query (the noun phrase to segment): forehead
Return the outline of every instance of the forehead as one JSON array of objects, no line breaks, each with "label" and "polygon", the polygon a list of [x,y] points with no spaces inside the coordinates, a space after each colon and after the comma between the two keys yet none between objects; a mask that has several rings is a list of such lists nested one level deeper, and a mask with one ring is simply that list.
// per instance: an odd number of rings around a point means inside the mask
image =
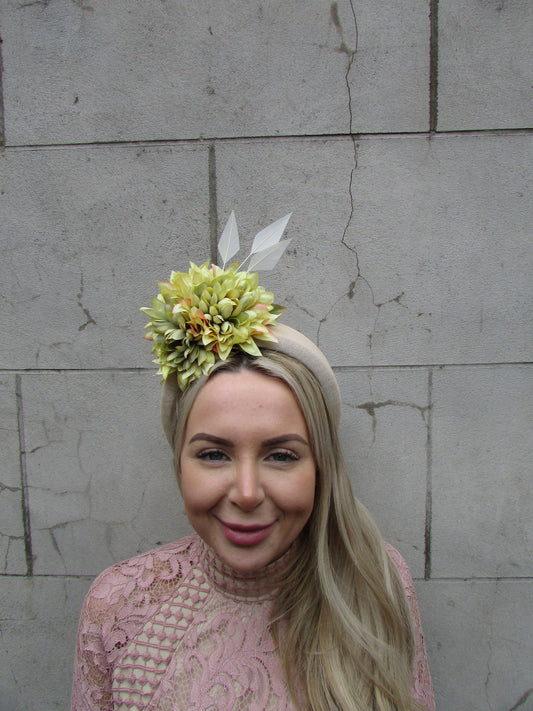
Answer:
[{"label": "forehead", "polygon": [[203,423],[216,421],[219,425],[229,425],[235,424],[248,429],[254,424],[264,428],[271,429],[297,426],[306,431],[305,420],[292,390],[282,380],[254,371],[240,371],[236,372],[223,372],[210,378],[199,392],[190,410],[186,429],[199,426]]}]

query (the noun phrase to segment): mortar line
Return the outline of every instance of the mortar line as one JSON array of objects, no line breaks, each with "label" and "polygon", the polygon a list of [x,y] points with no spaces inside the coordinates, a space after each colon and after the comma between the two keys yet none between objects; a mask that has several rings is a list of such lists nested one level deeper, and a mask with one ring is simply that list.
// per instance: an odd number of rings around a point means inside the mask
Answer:
[{"label": "mortar line", "polygon": [[[299,134],[253,135],[241,136],[212,136],[208,138],[188,138],[143,140],[116,140],[84,142],[59,143],[11,144],[5,146],[6,150],[56,150],[78,148],[133,147],[167,147],[183,145],[204,146],[208,141],[212,144],[219,143],[231,143],[290,140],[303,140],[352,139],[379,138],[428,137],[429,131],[422,131],[358,132],[353,134],[342,132]],[[443,136],[450,136],[467,135],[474,136],[493,135],[497,136],[510,134],[527,135],[533,133],[533,128],[525,126],[513,128],[461,129],[445,130],[436,130],[430,135]]]},{"label": "mortar line", "polygon": [[0,35],[0,147],[5,148],[6,140],[5,131],[4,108],[3,74],[2,46],[3,41]]},{"label": "mortar line", "polygon": [[216,165],[216,152],[215,143],[210,143],[208,151],[208,178],[209,200],[209,226],[211,263],[217,264],[218,219],[217,204],[217,188]]},{"label": "mortar line", "polygon": [[17,375],[15,379],[16,385],[16,395],[17,415],[19,446],[19,455],[21,482],[21,504],[23,524],[25,553],[27,569],[27,576],[33,576],[33,561],[30,514],[28,495],[27,469],[25,439],[23,409],[22,384],[21,376]]},{"label": "mortar line", "polygon": [[369,363],[358,365],[336,365],[332,366],[335,371],[366,370],[364,369],[383,370],[391,369],[402,370],[423,370],[428,368],[435,369],[460,368],[473,368],[518,366],[529,366],[533,365],[533,361],[494,361],[492,362],[481,362],[423,363],[393,363],[389,364],[381,363]]},{"label": "mortar line", "polygon": [[438,34],[438,0],[430,0],[430,55],[429,78],[429,124],[430,134],[437,133],[438,115],[438,61],[439,57]]},{"label": "mortar line", "polygon": [[[434,583],[529,583],[533,582],[533,576],[486,576],[433,576],[429,582]],[[80,580],[93,581],[97,573],[86,574],[66,573],[62,574],[52,573],[35,573],[32,578],[66,580]],[[13,578],[27,578],[26,574],[20,573],[10,573],[0,572],[0,579]],[[424,578],[414,575],[412,577],[414,582],[426,582]]]},{"label": "mortar line", "polygon": [[426,491],[425,514],[424,553],[424,579],[428,581],[431,577],[431,555],[432,533],[432,451],[432,419],[433,397],[433,371],[430,367],[428,370],[428,397],[427,420],[426,457]]},{"label": "mortar line", "polygon": [[[347,372],[372,369],[376,371],[381,370],[415,370],[459,368],[483,368],[516,366],[523,367],[529,367],[533,365],[533,361],[495,361],[489,362],[441,363],[424,363],[420,364],[412,363],[375,364],[369,363],[357,365],[333,365],[333,370],[337,372]],[[61,368],[42,367],[38,368],[0,368],[0,374],[30,374],[34,375],[60,373],[108,373],[131,374],[154,374],[154,367],[147,366],[145,367],[130,367],[72,368],[65,367]]]}]

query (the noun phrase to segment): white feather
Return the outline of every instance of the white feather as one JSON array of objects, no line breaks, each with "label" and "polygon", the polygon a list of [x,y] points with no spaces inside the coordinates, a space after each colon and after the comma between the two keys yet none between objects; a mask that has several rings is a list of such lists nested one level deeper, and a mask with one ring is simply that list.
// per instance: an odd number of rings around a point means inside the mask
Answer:
[{"label": "white feather", "polygon": [[292,239],[288,239],[281,242],[278,242],[260,251],[256,251],[251,256],[248,271],[253,271],[270,270],[274,268]]},{"label": "white feather", "polygon": [[251,254],[265,250],[270,247],[277,244],[280,240],[290,218],[292,213],[289,214],[277,220],[257,233],[254,239],[251,250]]},{"label": "white feather", "polygon": [[218,244],[218,250],[223,262],[222,268],[224,269],[226,264],[239,250],[239,238],[237,225],[234,211],[232,211],[220,238]]}]

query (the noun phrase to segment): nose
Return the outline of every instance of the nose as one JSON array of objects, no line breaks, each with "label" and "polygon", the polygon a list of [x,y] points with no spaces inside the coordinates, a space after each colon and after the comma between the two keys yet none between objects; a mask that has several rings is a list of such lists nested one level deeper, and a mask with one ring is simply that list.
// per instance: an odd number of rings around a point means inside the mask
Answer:
[{"label": "nose", "polygon": [[250,461],[247,461],[236,464],[234,478],[229,493],[229,500],[240,508],[245,511],[252,511],[260,505],[265,498],[265,493],[261,481],[259,469],[256,463]]}]

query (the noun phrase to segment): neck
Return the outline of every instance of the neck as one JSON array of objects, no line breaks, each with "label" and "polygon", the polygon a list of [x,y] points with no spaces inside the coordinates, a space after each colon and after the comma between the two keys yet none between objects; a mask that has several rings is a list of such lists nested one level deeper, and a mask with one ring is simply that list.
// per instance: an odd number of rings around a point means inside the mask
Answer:
[{"label": "neck", "polygon": [[289,573],[298,557],[299,543],[295,542],[281,557],[262,568],[250,572],[244,573],[235,570],[220,559],[214,550],[201,540],[202,549],[201,560],[203,569],[212,584],[223,592],[239,598],[270,599],[274,597],[280,586]]}]

